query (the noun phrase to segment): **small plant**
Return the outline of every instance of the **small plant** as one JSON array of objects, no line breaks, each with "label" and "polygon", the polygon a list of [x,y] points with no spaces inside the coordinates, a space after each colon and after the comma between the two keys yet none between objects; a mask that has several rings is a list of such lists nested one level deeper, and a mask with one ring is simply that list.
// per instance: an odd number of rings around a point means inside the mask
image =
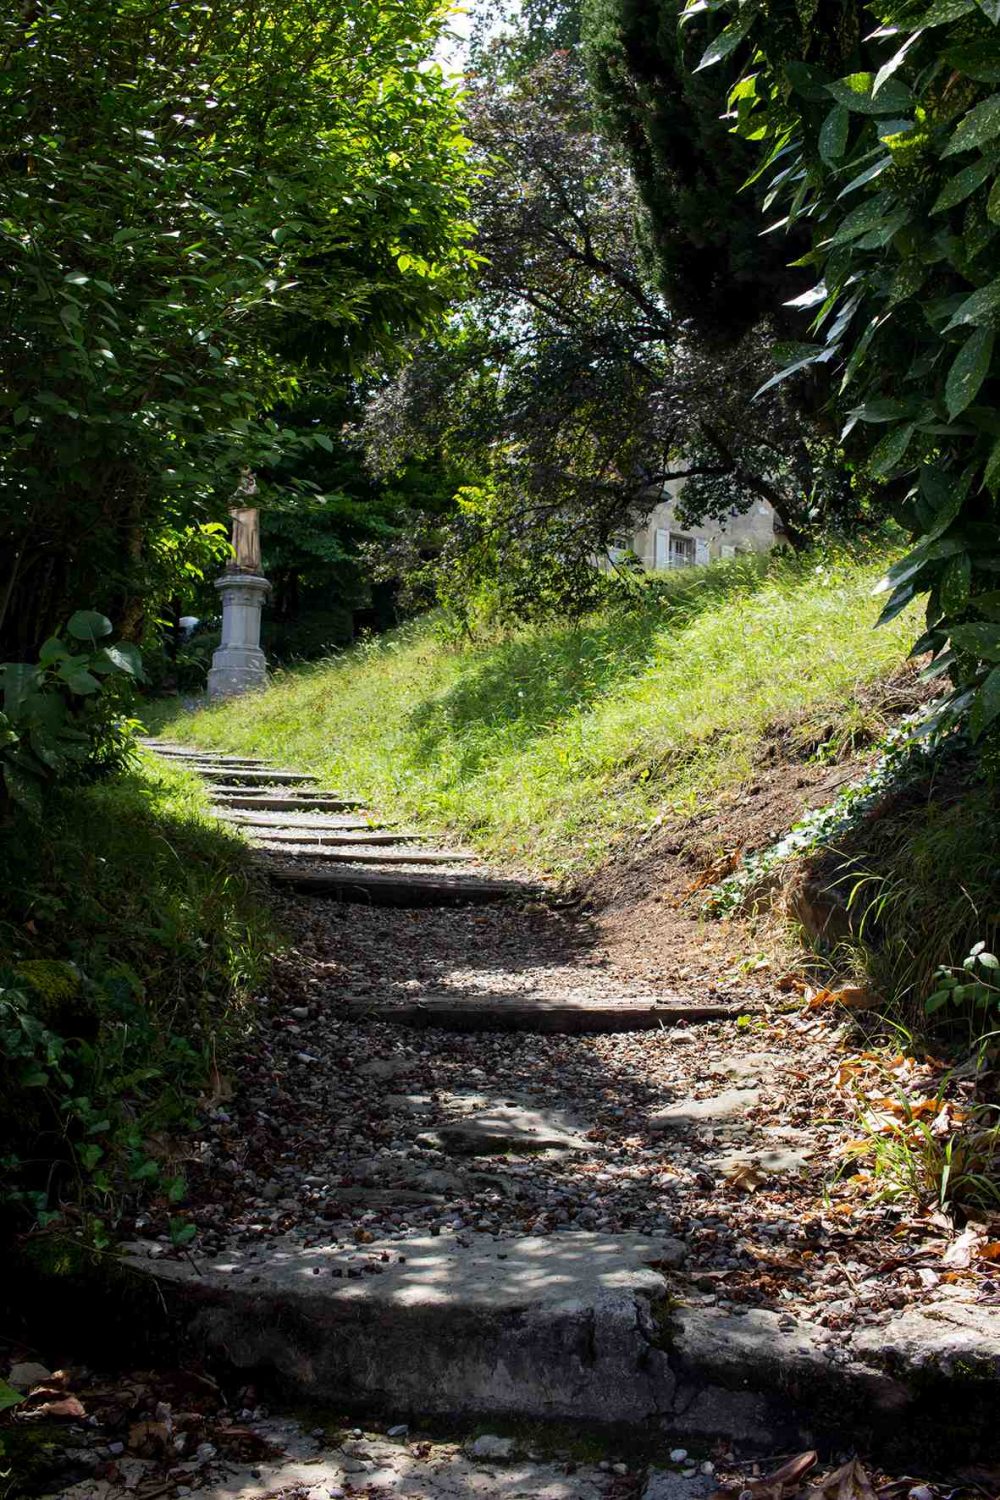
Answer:
[{"label": "small plant", "polygon": [[96,611],[77,611],[68,621],[64,634],[51,637],[41,647],[37,664],[14,662],[0,664],[0,811],[3,801],[20,803],[39,812],[44,786],[83,775],[88,768],[109,769],[126,761],[131,748],[131,721],[124,721],[110,684],[114,681],[142,679],[141,657],[136,647],[126,643],[99,644],[113,632],[110,620]]},{"label": "small plant", "polygon": [[854,1096],[861,1136],[848,1146],[847,1157],[863,1163],[862,1173],[877,1197],[891,1200],[910,1198],[920,1205],[960,1214],[1000,1207],[1000,1118],[995,1107],[974,1100],[970,1085],[932,1060],[920,1062],[906,1052],[889,1061],[868,1053],[841,1065],[842,1084],[848,1084]]},{"label": "small plant", "polygon": [[985,941],[979,941],[973,947],[960,968],[943,964],[936,972],[936,988],[925,1000],[925,1012],[930,1015],[952,1006],[977,1015],[1000,1010],[1000,959],[986,948]]}]

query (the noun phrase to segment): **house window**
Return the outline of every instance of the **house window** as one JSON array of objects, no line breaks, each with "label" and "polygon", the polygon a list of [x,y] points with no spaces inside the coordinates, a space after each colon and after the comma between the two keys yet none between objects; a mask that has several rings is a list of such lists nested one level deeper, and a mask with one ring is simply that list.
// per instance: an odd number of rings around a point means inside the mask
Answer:
[{"label": "house window", "polygon": [[694,565],[696,558],[696,548],[695,539],[677,534],[671,533],[669,537],[669,547],[668,568],[679,568]]}]

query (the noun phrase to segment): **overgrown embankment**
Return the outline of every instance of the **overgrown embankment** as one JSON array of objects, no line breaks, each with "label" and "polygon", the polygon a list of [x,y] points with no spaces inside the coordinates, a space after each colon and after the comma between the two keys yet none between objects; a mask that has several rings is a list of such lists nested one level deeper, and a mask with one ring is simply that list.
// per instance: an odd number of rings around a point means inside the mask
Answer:
[{"label": "overgrown embankment", "polygon": [[620,837],[661,817],[681,816],[749,776],[763,738],[779,724],[833,756],[885,727],[862,689],[899,669],[912,636],[912,622],[904,617],[873,633],[877,608],[870,595],[881,565],[828,553],[740,560],[652,581],[633,608],[602,612],[576,623],[535,626],[461,644],[447,640],[433,617],[312,667],[277,674],[268,692],[170,722],[169,733],[209,746],[262,754],[317,771],[332,784],[362,796],[390,815],[458,832],[493,857],[557,873],[593,868]]},{"label": "overgrown embankment", "polygon": [[[112,1230],[127,1231],[138,1207],[151,1207],[167,1218],[185,1195],[175,1135],[190,1123],[200,1095],[212,1089],[231,1037],[242,1029],[242,998],[263,967],[270,941],[265,907],[255,890],[245,847],[207,816],[203,794],[190,778],[144,761],[139,767],[108,782],[50,791],[41,816],[19,809],[0,837],[0,1129],[4,1142],[0,1196],[6,1228],[66,1224],[100,1243]],[[177,1217],[174,1232],[183,1243],[185,1223]]]}]

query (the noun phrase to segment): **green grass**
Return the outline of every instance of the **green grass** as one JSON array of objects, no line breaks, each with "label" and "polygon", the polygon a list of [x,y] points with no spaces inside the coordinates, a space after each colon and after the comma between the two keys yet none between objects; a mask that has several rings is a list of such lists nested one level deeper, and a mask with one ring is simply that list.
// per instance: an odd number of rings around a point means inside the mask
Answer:
[{"label": "green grass", "polygon": [[103,783],[51,792],[40,822],[18,813],[0,838],[0,1136],[0,1200],[11,1228],[62,1210],[101,1233],[140,1198],[182,1201],[183,1183],[168,1163],[170,1136],[191,1124],[199,1095],[224,1063],[228,1045],[244,1026],[244,998],[263,972],[273,940],[265,904],[251,877],[247,849],[210,817],[202,790],[193,778],[144,759],[140,768]]},{"label": "green grass", "polygon": [[835,722],[841,736],[864,728],[855,692],[900,667],[914,630],[909,617],[872,632],[877,607],[870,594],[883,564],[828,553],[738,560],[654,582],[636,609],[602,612],[578,623],[532,627],[461,645],[447,640],[431,617],[331,660],[276,675],[266,692],[162,722],[165,732],[203,745],[259,754],[319,772],[327,783],[366,798],[384,814],[461,834],[495,858],[558,874],[594,866],[618,837],[663,813],[687,812],[750,774],[761,739],[773,725]]}]

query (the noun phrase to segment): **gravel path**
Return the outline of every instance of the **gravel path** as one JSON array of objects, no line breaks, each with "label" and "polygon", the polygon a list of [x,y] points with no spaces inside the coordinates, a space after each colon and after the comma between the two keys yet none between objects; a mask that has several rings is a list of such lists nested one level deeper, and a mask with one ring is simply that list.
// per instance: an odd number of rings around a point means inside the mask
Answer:
[{"label": "gravel path", "polygon": [[[848,1095],[837,1087],[847,1042],[832,1010],[790,1009],[788,992],[764,960],[726,964],[718,934],[671,910],[671,950],[651,967],[633,923],[628,942],[579,911],[524,898],[482,908],[399,910],[286,895],[276,899],[291,945],[277,963],[270,992],[256,998],[256,1024],[186,1161],[195,1252],[211,1258],[231,1248],[265,1258],[283,1243],[356,1245],[359,1274],[379,1274],[379,1261],[364,1246],[429,1234],[452,1236],[460,1247],[469,1230],[504,1237],[594,1231],[645,1235],[684,1242],[685,1260],[674,1272],[679,1298],[737,1309],[761,1306],[825,1325],[832,1359],[851,1328],[882,1322],[911,1300],[972,1299],[984,1290],[933,1270],[952,1236],[945,1225],[860,1193],[842,1149],[855,1131]],[[744,1017],[687,1027],[587,1036],[405,1029],[379,1017],[379,1006],[415,997],[718,1001],[747,1008]],[[160,1253],[171,1254],[162,1224],[152,1217],[133,1226]]]}]

